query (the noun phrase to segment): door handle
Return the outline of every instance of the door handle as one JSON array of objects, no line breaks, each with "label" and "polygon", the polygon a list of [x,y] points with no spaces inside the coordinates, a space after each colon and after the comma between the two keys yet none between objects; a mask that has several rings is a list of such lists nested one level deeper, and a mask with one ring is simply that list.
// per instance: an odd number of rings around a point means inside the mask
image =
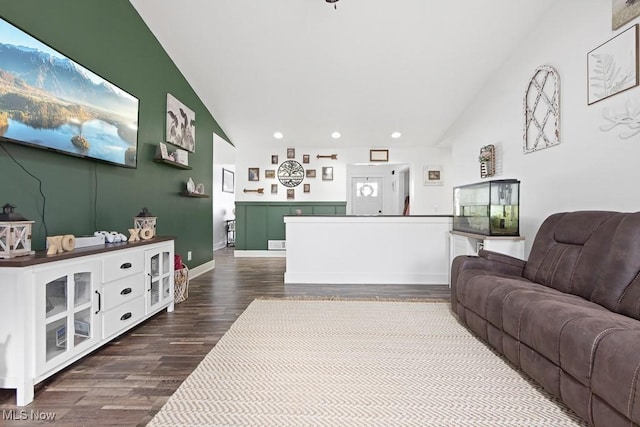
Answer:
[{"label": "door handle", "polygon": [[119,293],[122,295],[126,295],[132,292],[132,289],[130,288],[126,288],[124,289]]},{"label": "door handle", "polygon": [[121,316],[120,320],[122,320],[123,321],[128,319],[132,317],[132,313],[130,312],[129,312],[125,313],[125,314]]},{"label": "door handle", "polygon": [[128,269],[132,267],[132,264],[128,262],[126,263],[121,264],[120,269]]},{"label": "door handle", "polygon": [[98,310],[94,313],[97,314],[101,311],[101,296],[100,292],[96,290],[95,292],[98,296]]}]

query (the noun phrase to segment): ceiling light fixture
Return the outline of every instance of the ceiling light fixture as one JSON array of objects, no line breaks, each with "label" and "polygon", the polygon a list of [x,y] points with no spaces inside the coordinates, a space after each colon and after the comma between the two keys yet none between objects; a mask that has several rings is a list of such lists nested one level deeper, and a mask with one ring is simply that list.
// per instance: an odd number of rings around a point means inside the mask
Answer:
[{"label": "ceiling light fixture", "polygon": [[331,134],[332,138],[337,139],[341,137],[341,136],[340,132],[335,131]]},{"label": "ceiling light fixture", "polygon": [[340,0],[325,0],[327,3],[334,4],[334,9],[337,9],[336,3]]},{"label": "ceiling light fixture", "polygon": [[273,134],[273,137],[277,139],[282,139],[284,135],[283,134],[283,133],[278,131]]},{"label": "ceiling light fixture", "polygon": [[396,131],[391,134],[391,137],[395,139],[400,138],[401,134],[402,135],[401,133]]}]

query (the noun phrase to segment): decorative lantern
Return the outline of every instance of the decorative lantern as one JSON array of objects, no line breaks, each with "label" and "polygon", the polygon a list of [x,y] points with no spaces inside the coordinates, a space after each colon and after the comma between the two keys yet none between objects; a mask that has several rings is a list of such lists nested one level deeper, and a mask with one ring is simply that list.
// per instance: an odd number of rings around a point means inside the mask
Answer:
[{"label": "decorative lantern", "polygon": [[155,236],[156,232],[156,222],[157,218],[150,213],[145,206],[138,214],[134,219],[134,228],[140,230],[140,236],[143,237],[143,236],[147,239]]},{"label": "decorative lantern", "polygon": [[34,253],[31,249],[31,232],[34,221],[30,221],[19,214],[14,212],[15,206],[8,203],[2,207],[2,212],[0,215],[0,258],[13,258],[13,257],[30,255]]}]

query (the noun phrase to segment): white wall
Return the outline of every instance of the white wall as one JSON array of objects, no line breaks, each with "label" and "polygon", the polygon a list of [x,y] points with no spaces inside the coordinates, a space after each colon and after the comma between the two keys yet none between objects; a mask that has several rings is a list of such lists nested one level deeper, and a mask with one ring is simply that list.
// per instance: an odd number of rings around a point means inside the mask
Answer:
[{"label": "white wall", "polygon": [[[635,20],[615,31],[611,31],[611,2],[602,0],[564,0],[555,3],[539,24],[537,30],[521,43],[519,48],[498,70],[443,138],[447,145],[452,144],[453,167],[450,174],[454,185],[480,181],[477,159],[481,145],[496,144],[500,174],[492,179],[516,178],[521,180],[521,232],[527,239],[526,250],[527,256],[535,234],[544,218],[555,212],[586,209],[632,211],[640,210],[637,198],[637,187],[640,176],[640,134],[625,141],[617,136],[621,129],[605,132],[599,128],[607,123],[602,115],[605,108],[623,112],[626,101],[633,100],[640,106],[640,88],[635,88],[588,106],[587,101],[587,53],[639,21]],[[539,65],[551,65],[559,72],[561,92],[560,145],[528,154],[523,154],[523,96],[533,72]]]},{"label": "white wall", "polygon": [[235,219],[234,209],[235,205],[235,193],[222,192],[222,168],[232,171],[235,171],[236,148],[230,144],[225,140],[214,134],[213,139],[214,146],[213,153],[213,180],[211,193],[213,200],[213,238],[214,250],[219,249],[226,246],[226,220]]},{"label": "white wall", "polygon": [[[286,148],[296,148],[296,160],[306,169],[316,169],[316,178],[305,178],[303,183],[311,183],[311,193],[303,193],[302,184],[295,188],[295,200],[308,201],[347,201],[347,164],[369,164],[369,148],[351,148],[321,149],[294,144],[289,147],[254,149],[238,147],[236,154],[236,201],[286,201],[286,188],[275,179],[265,179],[264,171],[268,169],[277,170],[279,164],[286,160]],[[451,152],[450,148],[402,147],[390,149],[389,163],[410,165],[411,173],[409,183],[412,215],[452,214],[452,181],[449,176],[451,169]],[[441,186],[424,186],[422,179],[424,165],[441,165],[445,184]],[[248,167],[260,167],[260,182],[248,182]],[[322,181],[322,166],[332,166],[334,170],[334,181]],[[264,188],[264,194],[242,193],[244,188],[251,189]],[[315,158],[319,155],[338,154],[337,160]],[[271,184],[278,184],[278,194],[274,195],[270,193]],[[301,163],[303,154],[310,154],[310,164]],[[271,155],[279,155],[278,164],[271,164]]]}]

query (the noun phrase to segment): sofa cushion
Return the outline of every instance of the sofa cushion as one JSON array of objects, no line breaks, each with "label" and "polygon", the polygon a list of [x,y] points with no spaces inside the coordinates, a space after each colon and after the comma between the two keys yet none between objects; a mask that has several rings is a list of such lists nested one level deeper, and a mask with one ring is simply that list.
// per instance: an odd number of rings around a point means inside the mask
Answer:
[{"label": "sofa cushion", "polygon": [[[615,212],[587,211],[554,214],[545,220],[536,235],[523,275],[527,279],[561,291],[575,293],[588,299],[593,288],[594,276],[600,264],[591,260],[581,259],[583,247],[592,242],[593,235],[605,221],[615,215]],[[576,270],[583,269],[583,274],[580,278],[586,279],[586,283],[574,283]]]},{"label": "sofa cushion", "polygon": [[606,311],[590,312],[588,316],[574,318],[563,327],[560,338],[560,366],[575,379],[584,385],[590,387],[594,358],[596,352],[602,340],[612,333],[629,330],[640,330],[640,323],[628,317]]},{"label": "sofa cushion", "polygon": [[510,294],[504,305],[503,314],[503,331],[534,349],[542,355],[559,366],[560,356],[560,338],[563,327],[570,321],[574,319],[595,315],[599,312],[606,313],[608,312],[598,305],[572,295],[559,295],[549,294],[533,291],[520,291]]},{"label": "sofa cushion", "polygon": [[610,310],[640,319],[640,235],[640,213],[625,213],[598,211],[580,211],[551,215],[542,225],[536,236],[529,258],[522,275],[529,280],[567,293],[574,294],[601,305]]},{"label": "sofa cushion", "polygon": [[635,330],[613,332],[602,339],[595,352],[593,364],[593,370],[591,387],[593,392],[613,408],[630,419],[636,424],[640,423],[640,390],[638,378],[640,374],[640,331]]}]

